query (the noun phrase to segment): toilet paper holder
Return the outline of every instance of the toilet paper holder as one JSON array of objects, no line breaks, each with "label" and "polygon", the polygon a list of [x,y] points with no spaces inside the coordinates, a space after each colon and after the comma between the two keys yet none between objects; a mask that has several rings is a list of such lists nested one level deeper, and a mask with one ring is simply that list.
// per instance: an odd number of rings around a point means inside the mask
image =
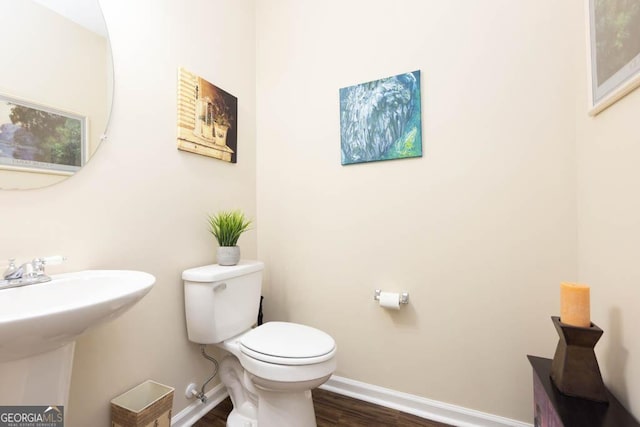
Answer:
[{"label": "toilet paper holder", "polygon": [[[399,303],[402,304],[408,304],[409,302],[409,293],[407,292],[403,292],[399,294]],[[380,298],[381,291],[380,289],[376,289],[374,293],[374,300],[379,302]]]}]

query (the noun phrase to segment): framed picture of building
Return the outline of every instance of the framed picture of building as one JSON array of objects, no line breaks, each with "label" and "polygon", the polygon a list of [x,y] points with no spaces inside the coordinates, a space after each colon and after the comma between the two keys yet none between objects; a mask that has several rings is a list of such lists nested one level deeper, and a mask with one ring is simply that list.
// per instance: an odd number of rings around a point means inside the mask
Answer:
[{"label": "framed picture of building", "polygon": [[59,174],[71,174],[80,169],[86,162],[88,154],[87,137],[87,117],[36,104],[30,101],[21,100],[10,96],[0,95],[0,169]]},{"label": "framed picture of building", "polygon": [[178,92],[177,137],[178,149],[215,158],[232,163],[237,163],[237,98],[197,75],[180,67],[178,71]]}]

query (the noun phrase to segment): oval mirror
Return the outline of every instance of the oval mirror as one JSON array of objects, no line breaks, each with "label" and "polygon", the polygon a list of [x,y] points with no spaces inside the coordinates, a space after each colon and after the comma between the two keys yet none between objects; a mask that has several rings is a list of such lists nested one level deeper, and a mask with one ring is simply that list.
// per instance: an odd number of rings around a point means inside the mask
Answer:
[{"label": "oval mirror", "polygon": [[105,136],[110,113],[113,93],[113,71],[111,51],[106,26],[98,0],[0,0],[0,16],[4,17],[0,30],[0,37],[3,41],[3,65],[0,69],[0,189],[23,189],[44,187],[61,181],[72,175],[88,162]]}]

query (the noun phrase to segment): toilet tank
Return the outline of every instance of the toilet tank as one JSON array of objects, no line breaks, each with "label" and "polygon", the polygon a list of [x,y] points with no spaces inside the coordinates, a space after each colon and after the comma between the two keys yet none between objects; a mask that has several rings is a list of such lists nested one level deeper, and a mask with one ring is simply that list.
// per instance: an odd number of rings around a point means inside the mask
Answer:
[{"label": "toilet tank", "polygon": [[212,344],[219,343],[249,329],[256,323],[259,307],[261,293],[262,275],[264,264],[259,261],[250,261],[244,260],[235,266],[229,266],[209,265],[185,270],[182,275],[184,283],[186,322],[189,341],[204,344]]}]

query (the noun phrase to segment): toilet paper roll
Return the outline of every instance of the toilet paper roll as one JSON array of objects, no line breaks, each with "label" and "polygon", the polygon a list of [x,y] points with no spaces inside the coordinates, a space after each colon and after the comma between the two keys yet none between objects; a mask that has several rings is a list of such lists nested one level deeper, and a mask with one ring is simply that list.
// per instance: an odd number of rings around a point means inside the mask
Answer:
[{"label": "toilet paper roll", "polygon": [[400,294],[391,292],[380,292],[379,303],[381,307],[394,310],[400,310]]}]

